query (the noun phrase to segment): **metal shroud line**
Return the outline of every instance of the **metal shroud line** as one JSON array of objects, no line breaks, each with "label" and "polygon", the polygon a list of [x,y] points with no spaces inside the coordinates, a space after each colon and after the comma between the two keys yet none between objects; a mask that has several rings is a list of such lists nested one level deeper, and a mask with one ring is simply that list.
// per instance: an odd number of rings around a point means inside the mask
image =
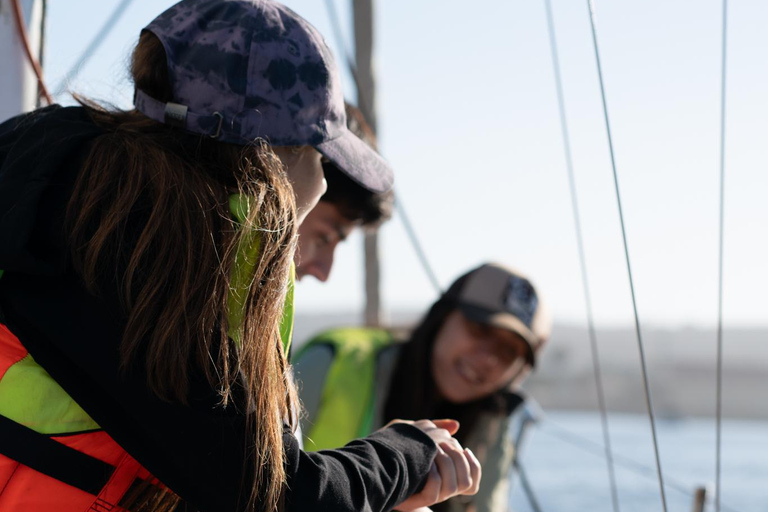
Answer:
[{"label": "metal shroud line", "polygon": [[662,505],[664,512],[668,511],[660,458],[658,442],[646,361],[641,331],[632,271],[631,266],[624,218],[616,165],[603,78],[596,32],[596,25],[594,5],[592,0],[587,0],[589,12],[589,16],[596,62],[601,95],[604,118],[606,129],[620,221],[625,256],[633,308],[636,334],[643,378],[644,388],[651,430]]},{"label": "metal shroud line", "polygon": [[717,337],[716,388],[716,442],[715,511],[720,512],[721,506],[721,457],[722,413],[722,393],[723,383],[722,379],[723,355],[723,276],[724,270],[723,266],[724,258],[724,205],[725,201],[724,192],[725,169],[726,97],[727,15],[727,0],[723,0],[722,9],[722,47],[721,80],[720,151],[719,240],[718,271],[718,314]]}]

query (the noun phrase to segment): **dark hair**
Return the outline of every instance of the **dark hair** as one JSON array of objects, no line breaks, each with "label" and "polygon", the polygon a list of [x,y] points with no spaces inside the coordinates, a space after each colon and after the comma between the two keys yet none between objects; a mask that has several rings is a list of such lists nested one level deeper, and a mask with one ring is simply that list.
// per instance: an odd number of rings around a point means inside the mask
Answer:
[{"label": "dark hair", "polygon": [[[437,302],[433,304],[423,319],[414,330],[408,341],[403,346],[398,357],[385,404],[383,421],[386,423],[394,419],[417,420],[423,418],[449,418],[459,420],[460,429],[455,437],[464,447],[477,425],[477,419],[481,412],[490,413],[493,421],[500,425],[503,419],[509,415],[520,402],[506,389],[502,389],[490,395],[468,403],[456,404],[439,399],[431,369],[431,359],[436,336],[448,316],[458,308],[454,298],[469,276],[465,275],[455,281]],[[481,442],[473,446],[469,446],[477,456],[481,464],[484,463],[488,442],[480,435]],[[448,510],[448,502],[458,500],[464,504],[465,498],[460,496],[431,507],[435,511]]]},{"label": "dark hair", "polygon": [[[94,294],[113,290],[118,295],[127,319],[120,346],[120,361],[125,372],[143,366],[149,391],[165,400],[185,403],[195,374],[203,373],[211,387],[219,392],[224,405],[233,400],[246,416],[248,443],[255,446],[243,492],[246,510],[275,510],[286,479],[283,463],[282,418],[291,418],[292,386],[287,380],[279,328],[296,237],[296,215],[293,191],[279,159],[265,142],[243,147],[225,144],[152,121],[137,111],[106,110],[81,99],[94,121],[106,131],[94,140],[85,159],[67,209],[67,226],[74,267]],[[144,32],[133,54],[131,72],[136,86],[160,101],[172,100],[165,50],[153,34]],[[238,344],[228,336],[227,316],[231,273],[240,244],[252,244],[257,229],[262,243],[245,306]],[[159,495],[136,496],[132,510],[169,510],[179,499],[163,490]],[[239,227],[229,211],[229,195],[238,192],[252,199],[245,223]]]},{"label": "dark hair", "polygon": [[[331,162],[325,161],[323,167],[326,181],[328,186],[327,191],[320,200],[330,203],[339,209],[340,213],[350,221],[360,221],[363,228],[374,229],[391,218],[394,201],[394,195],[392,191],[377,194],[365,189],[350,178]],[[375,134],[365,119],[361,111],[348,103],[344,103],[347,117],[347,126],[349,130],[377,151],[377,144]]]},{"label": "dark hair", "polygon": [[362,227],[370,229],[377,227],[391,218],[394,201],[394,195],[392,191],[379,194],[368,191],[348,177],[330,162],[324,162],[323,167],[325,178],[328,186],[327,191],[320,200],[334,205],[344,217],[351,221],[361,221]]}]

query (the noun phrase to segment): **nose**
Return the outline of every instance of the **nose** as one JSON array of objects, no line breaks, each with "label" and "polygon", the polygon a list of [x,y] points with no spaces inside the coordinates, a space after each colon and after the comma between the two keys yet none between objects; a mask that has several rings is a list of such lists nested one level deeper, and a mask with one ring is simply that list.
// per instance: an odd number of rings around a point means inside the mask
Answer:
[{"label": "nose", "polygon": [[500,366],[500,361],[497,355],[493,351],[487,350],[481,348],[473,352],[471,356],[472,363],[481,374],[487,377],[491,377]]},{"label": "nose", "polygon": [[309,266],[307,273],[324,283],[328,281],[333,266],[334,256],[334,252],[336,244],[329,244],[329,246],[319,253]]},{"label": "nose", "polygon": [[328,279],[331,271],[317,266],[313,266],[309,271],[308,274],[313,276],[319,281],[325,283]]},{"label": "nose", "polygon": [[329,279],[331,272],[333,264],[333,251],[331,251],[329,256],[325,259],[318,263],[316,276],[321,282],[325,282]]}]

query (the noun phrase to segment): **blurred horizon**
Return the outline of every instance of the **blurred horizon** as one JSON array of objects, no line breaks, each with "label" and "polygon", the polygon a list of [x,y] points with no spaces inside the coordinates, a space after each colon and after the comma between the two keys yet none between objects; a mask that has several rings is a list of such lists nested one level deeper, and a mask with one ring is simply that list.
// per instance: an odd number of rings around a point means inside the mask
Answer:
[{"label": "blurred horizon", "polygon": [[[715,329],[692,326],[676,327],[645,325],[642,330],[647,365],[655,412],[658,417],[670,419],[685,417],[713,418],[715,414]],[[587,328],[579,323],[556,322],[551,337],[536,366],[536,371],[525,381],[524,390],[546,410],[598,411],[598,403]],[[730,328],[724,336],[723,375],[724,418],[768,420],[768,402],[764,395],[768,380],[765,364],[768,359],[768,328],[761,326]],[[597,325],[596,334],[607,408],[612,413],[647,414],[634,327]],[[355,324],[355,312],[313,313],[299,312],[295,318],[294,351],[314,336],[330,328]],[[395,327],[408,329],[416,325],[423,311],[397,311],[388,318]]]}]

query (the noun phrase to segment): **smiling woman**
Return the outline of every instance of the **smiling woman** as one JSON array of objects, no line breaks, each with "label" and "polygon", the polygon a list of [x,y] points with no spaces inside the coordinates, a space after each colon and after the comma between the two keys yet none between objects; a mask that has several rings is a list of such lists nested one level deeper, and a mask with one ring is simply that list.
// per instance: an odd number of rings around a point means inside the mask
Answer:
[{"label": "smiling woman", "polygon": [[508,482],[514,449],[507,436],[510,417],[523,400],[518,393],[519,386],[533,367],[540,352],[549,337],[550,319],[542,300],[528,279],[516,272],[496,264],[485,264],[458,278],[434,305],[407,339],[388,331],[356,328],[336,329],[317,336],[296,355],[295,365],[307,414],[302,424],[306,448],[317,450],[338,447],[358,436],[367,434],[396,418],[455,418],[462,424],[456,438],[475,452],[483,467],[483,476],[478,494],[473,497],[462,497],[431,507],[435,510],[466,511],[507,510]]}]

